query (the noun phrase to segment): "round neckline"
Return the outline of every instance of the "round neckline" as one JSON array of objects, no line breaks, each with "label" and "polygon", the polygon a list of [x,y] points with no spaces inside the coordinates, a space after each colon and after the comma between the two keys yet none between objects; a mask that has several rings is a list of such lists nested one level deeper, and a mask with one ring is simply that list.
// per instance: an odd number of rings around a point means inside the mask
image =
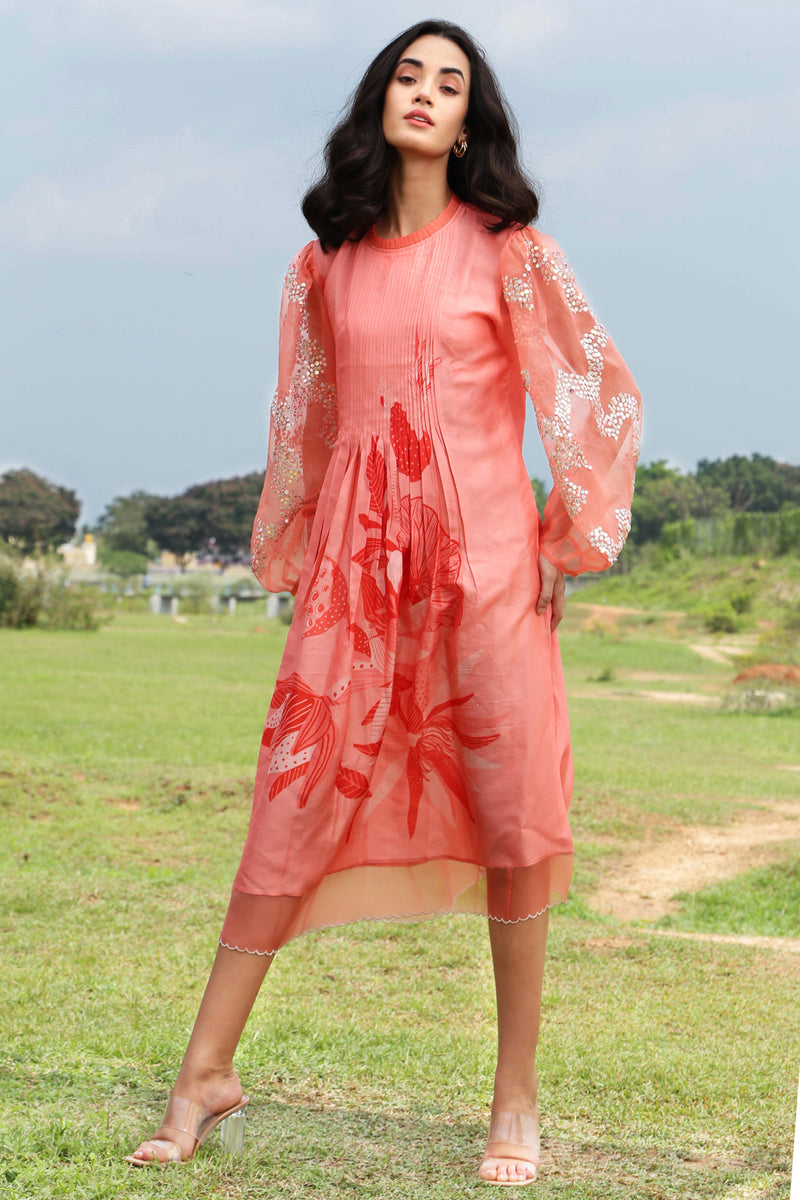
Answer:
[{"label": "round neckline", "polygon": [[420,229],[401,237],[387,239],[376,235],[374,225],[368,234],[371,244],[380,249],[392,250],[410,246],[425,240],[437,232],[453,218],[461,207],[462,203],[454,192],[444,210],[432,221]]}]

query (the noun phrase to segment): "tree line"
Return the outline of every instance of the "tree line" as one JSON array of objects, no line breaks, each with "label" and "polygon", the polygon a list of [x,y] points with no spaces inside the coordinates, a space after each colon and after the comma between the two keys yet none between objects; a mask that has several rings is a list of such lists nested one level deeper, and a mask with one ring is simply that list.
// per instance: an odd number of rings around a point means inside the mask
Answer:
[{"label": "tree line", "polygon": [[[698,462],[695,472],[683,473],[662,460],[637,467],[629,545],[638,546],[655,543],[714,553],[743,551],[757,545],[763,531],[778,552],[800,552],[800,466],[781,463],[768,456],[755,454]],[[171,498],[139,491],[113,499],[91,531],[97,539],[101,564],[123,575],[143,572],[149,559],[166,549],[183,564],[194,553],[224,565],[248,560],[251,528],[263,480],[261,471],[196,485]],[[7,471],[0,479],[0,537],[26,554],[50,550],[74,537],[81,508],[75,491],[51,483],[25,468]],[[541,506],[546,490],[540,480],[531,480]]]},{"label": "tree line", "polygon": [[800,506],[800,467],[779,462],[768,456],[754,454],[750,457],[736,456],[714,461],[700,460],[694,473],[682,474],[662,460],[637,468],[632,516],[631,539],[635,545],[658,541],[667,526],[688,520],[723,519],[730,514],[772,514]]},{"label": "tree line", "polygon": [[156,496],[140,491],[115,499],[107,506],[96,527],[102,560],[110,567],[126,574],[136,559],[151,558],[163,550],[173,553],[182,567],[190,555],[197,554],[224,565],[249,561],[250,535],[263,481],[263,472],[195,485],[175,497]]},{"label": "tree line", "polygon": [[[250,535],[263,481],[262,471],[246,475],[195,485],[176,496],[161,496],[139,490],[111,501],[93,528],[83,528],[97,539],[100,564],[121,574],[142,573],[148,562],[162,551],[172,552],[183,565],[191,554],[203,555],[223,565],[248,560]],[[75,537],[81,506],[75,492],[46,480],[26,468],[7,471],[0,479],[0,537],[26,555],[51,551]]]}]

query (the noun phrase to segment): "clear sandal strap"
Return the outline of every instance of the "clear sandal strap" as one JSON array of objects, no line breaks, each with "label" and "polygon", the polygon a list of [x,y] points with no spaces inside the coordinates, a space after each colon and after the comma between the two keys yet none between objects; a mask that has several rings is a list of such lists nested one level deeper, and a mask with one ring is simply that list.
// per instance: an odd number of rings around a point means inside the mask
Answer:
[{"label": "clear sandal strap", "polygon": [[168,1149],[168,1158],[165,1160],[156,1155],[159,1161],[170,1161],[182,1163],[184,1158],[179,1146],[175,1143],[167,1139],[157,1138],[153,1138],[144,1143],[144,1146],[162,1147]]},{"label": "clear sandal strap", "polygon": [[501,1111],[494,1116],[491,1122],[486,1154],[493,1157],[510,1157],[509,1153],[493,1152],[490,1148],[495,1145],[508,1147],[518,1153],[514,1155],[537,1164],[540,1150],[538,1120],[536,1115]]},{"label": "clear sandal strap", "polygon": [[214,1115],[201,1105],[181,1097],[171,1097],[168,1103],[161,1128],[172,1130],[178,1133],[187,1134],[200,1141],[200,1131],[206,1121]]}]

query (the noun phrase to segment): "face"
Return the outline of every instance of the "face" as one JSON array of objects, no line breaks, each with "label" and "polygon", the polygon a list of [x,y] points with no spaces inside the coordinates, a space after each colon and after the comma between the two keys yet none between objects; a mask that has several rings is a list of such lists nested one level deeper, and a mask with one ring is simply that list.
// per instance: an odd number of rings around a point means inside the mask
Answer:
[{"label": "face", "polygon": [[469,62],[463,51],[451,40],[434,35],[426,35],[414,41],[402,52],[385,94],[383,114],[383,132],[387,142],[401,154],[437,158],[448,155],[456,142],[468,135],[465,124],[469,100],[470,74]]}]

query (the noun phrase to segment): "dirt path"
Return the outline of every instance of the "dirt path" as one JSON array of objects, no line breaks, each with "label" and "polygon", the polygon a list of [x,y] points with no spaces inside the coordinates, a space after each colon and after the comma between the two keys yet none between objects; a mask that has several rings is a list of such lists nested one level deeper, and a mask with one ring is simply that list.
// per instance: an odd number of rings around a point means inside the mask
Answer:
[{"label": "dirt path", "polygon": [[726,666],[731,666],[736,657],[749,653],[748,649],[734,646],[699,644],[692,644],[688,647],[701,657],[709,661]]},{"label": "dirt path", "polygon": [[800,955],[800,938],[741,935],[733,935],[662,930],[654,930],[649,932],[654,935],[679,939],[714,943],[743,945],[766,949],[781,950],[794,954]]},{"label": "dirt path", "polygon": [[[618,862],[594,896],[591,904],[598,910],[625,920],[655,920],[678,909],[678,904],[671,898],[677,893],[698,890],[754,867],[771,863],[780,857],[781,844],[800,837],[800,796],[794,801],[776,803],[758,812],[749,812],[726,827],[690,826],[684,827]],[[756,939],[760,944],[795,943],[800,952],[800,939],[768,939]],[[733,937],[734,941],[749,944],[752,939]]]}]

